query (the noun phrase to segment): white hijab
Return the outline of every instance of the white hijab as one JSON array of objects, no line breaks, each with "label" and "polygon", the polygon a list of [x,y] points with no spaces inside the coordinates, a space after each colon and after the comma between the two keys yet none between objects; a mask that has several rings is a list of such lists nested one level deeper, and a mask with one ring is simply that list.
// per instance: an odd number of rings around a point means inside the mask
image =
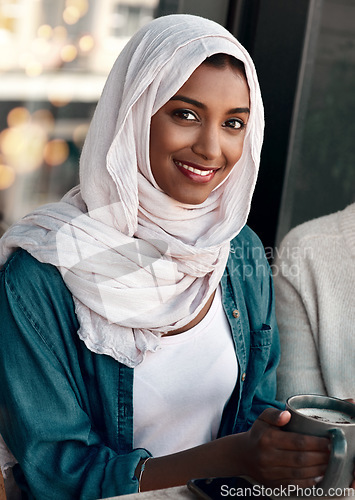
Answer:
[{"label": "white hijab", "polygon": [[[238,234],[246,222],[258,171],[264,125],[262,101],[254,66],[247,52],[229,32],[212,21],[189,15],[171,15],[154,20],[136,33],[119,56],[110,73],[92,121],[80,160],[80,185],[70,191],[60,202],[41,207],[10,228],[0,242],[0,264],[4,263],[15,247],[22,247],[38,260],[57,266],[73,297],[80,326],[78,334],[90,350],[108,355],[132,368],[143,361],[146,350],[154,351],[158,348],[160,335],[188,324],[199,312],[218,285],[226,265],[230,240]],[[242,156],[225,182],[214,189],[206,201],[199,205],[184,205],[163,193],[154,180],[149,164],[149,137],[151,117],[173,96],[205,58],[216,53],[229,53],[244,63],[250,92],[251,112],[247,127]]]}]

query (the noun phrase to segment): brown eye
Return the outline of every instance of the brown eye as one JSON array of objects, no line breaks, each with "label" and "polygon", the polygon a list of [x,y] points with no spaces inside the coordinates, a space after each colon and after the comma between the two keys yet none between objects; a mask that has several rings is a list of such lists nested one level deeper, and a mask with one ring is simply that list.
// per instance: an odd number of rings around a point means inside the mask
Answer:
[{"label": "brown eye", "polygon": [[191,111],[186,109],[180,109],[182,110],[177,110],[173,112],[174,116],[175,116],[183,120],[192,121],[197,119],[196,115]]},{"label": "brown eye", "polygon": [[234,119],[227,120],[224,124],[223,126],[226,127],[231,128],[235,130],[239,130],[243,128],[244,128],[245,124],[244,123],[241,119],[237,119],[233,118]]}]

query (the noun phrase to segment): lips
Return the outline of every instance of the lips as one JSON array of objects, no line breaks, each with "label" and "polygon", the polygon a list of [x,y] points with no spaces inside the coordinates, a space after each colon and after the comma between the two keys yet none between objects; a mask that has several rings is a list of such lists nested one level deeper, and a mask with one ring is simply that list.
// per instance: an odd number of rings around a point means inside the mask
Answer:
[{"label": "lips", "polygon": [[213,178],[215,174],[218,169],[210,169],[192,164],[188,162],[182,162],[178,160],[174,160],[174,164],[176,165],[180,172],[181,172],[187,177],[192,180],[196,182],[209,182]]}]

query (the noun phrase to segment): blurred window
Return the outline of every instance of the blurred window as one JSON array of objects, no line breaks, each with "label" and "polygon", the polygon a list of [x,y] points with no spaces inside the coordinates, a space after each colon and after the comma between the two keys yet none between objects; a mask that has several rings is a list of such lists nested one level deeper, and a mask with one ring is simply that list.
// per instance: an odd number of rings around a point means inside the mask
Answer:
[{"label": "blurred window", "polygon": [[135,4],[123,2],[117,2],[114,7],[113,19],[112,26],[111,35],[115,37],[123,36],[130,37],[132,33],[134,33],[143,25],[150,21],[153,17],[154,9],[156,5],[150,1],[148,4]]},{"label": "blurred window", "polygon": [[355,2],[351,0],[312,0],[303,56],[303,63],[299,79],[298,95],[294,113],[286,175],[281,209],[279,219],[277,242],[294,226],[310,219],[340,210],[355,200],[355,122],[354,118],[355,100]]}]

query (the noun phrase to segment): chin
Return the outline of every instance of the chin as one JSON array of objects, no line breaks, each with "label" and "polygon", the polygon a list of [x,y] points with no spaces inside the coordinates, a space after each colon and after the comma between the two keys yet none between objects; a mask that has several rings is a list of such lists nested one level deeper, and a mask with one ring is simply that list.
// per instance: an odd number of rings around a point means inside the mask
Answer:
[{"label": "chin", "polygon": [[189,196],[185,195],[181,194],[183,195],[174,195],[176,196],[168,195],[171,197],[175,200],[181,203],[188,205],[195,205],[197,206],[203,203],[208,197],[208,195],[204,196]]},{"label": "chin", "polygon": [[202,188],[201,184],[200,186],[195,185],[191,186],[185,184],[184,186],[180,185],[180,189],[173,189],[171,185],[171,189],[165,191],[170,197],[179,202],[184,204],[191,205],[199,205],[206,201],[213,189],[210,185],[207,189],[200,189]]}]

